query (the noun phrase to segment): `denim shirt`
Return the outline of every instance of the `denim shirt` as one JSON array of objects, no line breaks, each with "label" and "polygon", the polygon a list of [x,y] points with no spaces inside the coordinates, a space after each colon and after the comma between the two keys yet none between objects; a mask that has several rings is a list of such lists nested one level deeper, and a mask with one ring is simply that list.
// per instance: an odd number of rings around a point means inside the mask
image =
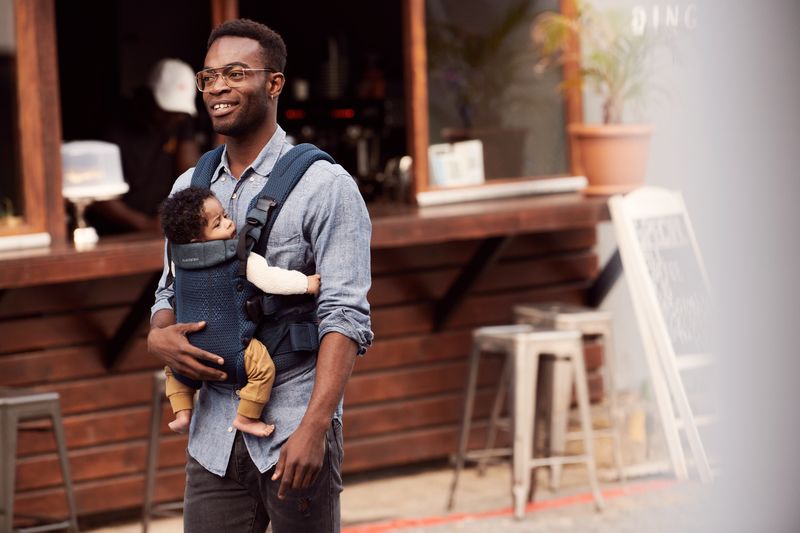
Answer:
[{"label": "denim shirt", "polygon": [[[358,344],[358,355],[363,355],[372,341],[369,305],[366,296],[371,284],[370,263],[371,223],[363,200],[352,177],[340,165],[318,160],[311,166],[290,195],[276,220],[268,240],[267,259],[270,265],[322,275],[317,307],[320,340],[328,332],[339,332]],[[276,426],[271,437],[260,438],[245,433],[244,438],[253,461],[262,473],[276,465],[281,447],[296,429],[305,413],[314,386],[316,357],[311,358],[277,375],[270,398],[261,419]],[[231,427],[238,405],[237,386],[205,381],[194,407],[189,436],[189,454],[212,473],[223,476],[226,470],[236,430]],[[225,150],[210,187],[241,231],[249,203],[263,188],[276,161],[291,148],[282,129],[278,127],[274,135],[238,180],[231,175]],[[156,291],[151,314],[163,309],[172,309],[170,299],[175,291],[166,285],[168,267],[165,253],[164,269]],[[171,194],[190,186],[193,169],[189,169],[175,181]],[[341,420],[342,405],[340,401],[334,416]]]}]

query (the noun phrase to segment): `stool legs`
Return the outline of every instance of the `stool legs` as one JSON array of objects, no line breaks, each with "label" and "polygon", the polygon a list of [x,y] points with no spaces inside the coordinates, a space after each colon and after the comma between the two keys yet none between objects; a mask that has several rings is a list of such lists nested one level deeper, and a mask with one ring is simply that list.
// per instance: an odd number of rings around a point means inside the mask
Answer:
[{"label": "stool legs", "polygon": [[[507,326],[492,328],[482,328],[474,333],[472,350],[470,355],[462,423],[453,479],[448,500],[448,509],[453,509],[455,492],[466,458],[476,458],[480,461],[499,451],[508,456],[508,450],[467,451],[476,392],[479,361],[482,349],[504,351],[509,362],[504,368],[501,382],[508,383],[509,401],[512,435],[512,477],[511,492],[515,519],[523,519],[536,468],[566,463],[586,463],[596,507],[602,509],[602,498],[597,481],[593,452],[592,431],[581,334],[575,331],[533,331],[529,329],[512,331]],[[537,458],[534,451],[539,364],[543,354],[551,354],[571,361],[568,374],[573,376],[577,390],[586,452],[580,455]],[[491,426],[496,429],[502,405],[502,395],[494,401]],[[487,440],[490,446],[494,444],[493,431]]]},{"label": "stool legs", "polygon": [[538,354],[531,353],[528,342],[518,341],[513,356],[513,379],[511,391],[513,431],[512,478],[512,494],[514,518],[519,519],[523,518],[531,484],[531,468],[530,464],[533,457],[533,431],[535,407],[535,385],[537,380],[538,362]]},{"label": "stool legs", "polygon": [[71,477],[69,462],[64,431],[62,422],[60,406],[58,402],[54,402],[51,416],[53,424],[53,429],[58,451],[69,511],[69,520],[70,528],[76,533],[78,532],[76,504]]},{"label": "stool legs", "polygon": [[611,328],[609,327],[602,336],[605,362],[604,367],[605,373],[604,380],[608,385],[605,387],[608,392],[609,398],[609,420],[611,427],[612,445],[613,445],[615,465],[618,471],[619,480],[622,482],[626,481],[622,457],[622,445],[619,424],[619,406],[617,402],[617,391],[615,383],[615,363],[614,358],[616,354]]},{"label": "stool legs", "polygon": [[[614,378],[614,348],[611,327],[596,331],[602,339],[604,362],[602,371],[604,388],[607,394],[608,401],[606,410],[610,425],[609,429],[601,431],[601,436],[611,437],[615,465],[620,481],[626,482],[622,457],[622,445],[618,419],[618,412],[617,393]],[[571,394],[571,378],[569,382],[569,390],[564,390],[565,377],[564,362],[557,362],[554,374],[555,389],[552,400],[554,405],[552,413],[550,442],[552,449],[562,454],[566,446],[567,436],[569,405]],[[554,465],[550,471],[550,488],[554,491],[559,489],[562,470],[562,465]]]},{"label": "stool legs", "polygon": [[[511,363],[506,356],[504,363],[497,391],[493,403],[488,430],[485,449],[488,450],[494,448],[496,440],[497,432],[502,410],[508,387],[510,369]],[[478,472],[481,476],[485,474],[486,465],[489,457],[478,459]]]},{"label": "stool legs", "polygon": [[33,418],[51,418],[68,506],[69,519],[61,522],[24,528],[18,531],[49,531],[68,527],[71,532],[78,533],[77,511],[62,420],[58,398],[53,399],[37,398],[35,402],[0,409],[0,427],[4,428],[0,434],[0,473],[2,481],[0,504],[2,513],[0,521],[0,532],[13,532],[16,462],[17,437],[19,421]]},{"label": "stool legs", "polygon": [[[553,364],[553,393],[551,403],[549,450],[551,454],[563,455],[566,451],[567,433],[573,382],[574,378],[573,366],[568,362],[557,358]],[[557,463],[550,468],[550,488],[554,491],[559,489],[563,464]]]},{"label": "stool legs", "polygon": [[455,459],[455,465],[454,476],[451,485],[447,508],[448,510],[452,510],[455,502],[455,494],[461,471],[464,466],[468,443],[470,434],[472,417],[477,383],[478,369],[480,354],[480,347],[476,345],[472,348],[470,357],[467,384],[464,405],[464,410],[458,450]]},{"label": "stool legs", "polygon": [[586,462],[591,488],[595,502],[595,506],[598,511],[602,510],[604,506],[603,499],[598,485],[593,444],[592,424],[591,419],[589,396],[583,354],[581,349],[577,355],[572,358],[575,377],[575,385],[578,402],[584,445],[584,453],[586,457]]},{"label": "stool legs", "polygon": [[0,437],[0,446],[2,454],[2,487],[0,487],[2,491],[2,521],[0,521],[0,531],[11,532],[13,527],[13,504],[15,489],[15,482],[17,435],[17,418],[13,413],[8,413],[3,410],[2,413],[1,427],[4,428]]},{"label": "stool legs", "polygon": [[147,533],[151,517],[154,497],[158,460],[159,435],[162,418],[162,407],[165,390],[165,386],[163,372],[159,371],[154,377],[153,392],[151,411],[151,424],[145,480],[145,493],[143,505],[143,516],[142,521],[143,533]]}]

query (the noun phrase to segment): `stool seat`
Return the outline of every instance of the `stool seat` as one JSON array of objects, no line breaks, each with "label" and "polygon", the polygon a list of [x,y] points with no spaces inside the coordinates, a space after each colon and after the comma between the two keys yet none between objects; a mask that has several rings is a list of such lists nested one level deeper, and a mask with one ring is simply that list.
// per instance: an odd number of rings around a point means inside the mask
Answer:
[{"label": "stool seat", "polygon": [[[40,532],[67,529],[78,533],[76,503],[70,473],[66,444],[61,415],[59,394],[52,392],[43,392],[27,389],[7,387],[0,387],[0,516],[0,532]],[[16,464],[17,432],[21,421],[42,418],[51,418],[64,484],[69,514],[69,519],[58,522],[17,529],[13,529]],[[47,520],[43,517],[29,516],[38,521]]]},{"label": "stool seat", "polygon": [[[596,477],[589,412],[589,401],[583,360],[582,335],[579,331],[557,330],[541,330],[525,324],[518,325],[485,327],[473,330],[473,344],[465,393],[464,413],[462,421],[458,450],[455,457],[455,469],[449,497],[448,508],[453,508],[459,476],[467,459],[483,460],[489,457],[508,455],[512,456],[512,492],[515,518],[522,519],[530,490],[532,469],[542,466],[561,465],[567,463],[585,463],[588,471],[596,508],[602,510],[603,503]],[[574,366],[575,382],[579,404],[584,438],[584,454],[534,458],[533,441],[538,361],[546,354],[552,354],[568,361]],[[511,376],[510,401],[512,414],[513,444],[511,449],[488,449],[477,451],[467,451],[477,384],[477,377],[481,351],[496,351],[504,353],[509,363],[505,365],[501,381]]]},{"label": "stool seat", "polygon": [[0,406],[15,406],[31,404],[39,402],[58,401],[59,395],[54,392],[41,392],[25,389],[17,389],[6,387],[0,387]]},{"label": "stool seat", "polygon": [[[611,320],[612,316],[610,312],[572,304],[551,302],[547,303],[527,304],[514,306],[513,310],[518,322],[524,322],[528,324],[537,324],[547,327],[553,327],[557,329],[568,329],[574,324],[580,324],[589,325],[595,322],[600,325],[604,325]],[[576,328],[587,334],[582,328]]]}]

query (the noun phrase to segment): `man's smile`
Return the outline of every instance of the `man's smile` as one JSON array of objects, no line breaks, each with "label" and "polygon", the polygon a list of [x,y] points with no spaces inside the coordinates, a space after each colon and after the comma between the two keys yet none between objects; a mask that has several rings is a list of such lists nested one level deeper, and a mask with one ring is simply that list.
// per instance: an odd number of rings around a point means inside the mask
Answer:
[{"label": "man's smile", "polygon": [[229,113],[238,105],[236,102],[228,101],[222,101],[216,102],[208,105],[212,117],[220,117],[225,115]]}]

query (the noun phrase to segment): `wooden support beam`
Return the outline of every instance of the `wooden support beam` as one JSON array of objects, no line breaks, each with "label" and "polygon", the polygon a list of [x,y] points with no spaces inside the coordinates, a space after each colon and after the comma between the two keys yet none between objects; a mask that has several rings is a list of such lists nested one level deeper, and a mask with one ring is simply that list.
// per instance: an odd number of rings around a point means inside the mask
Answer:
[{"label": "wooden support beam", "polygon": [[623,272],[623,267],[618,248],[607,262],[589,290],[587,296],[587,305],[593,308],[598,308],[603,302],[608,294],[612,289]]},{"label": "wooden support beam", "polygon": [[142,322],[148,315],[154,299],[154,288],[157,284],[161,276],[162,272],[156,272],[151,277],[144,285],[137,299],[130,307],[128,313],[122,321],[114,334],[109,340],[106,346],[104,359],[106,368],[112,369],[118,360],[120,354],[124,352],[131,342],[137,330],[140,326]]},{"label": "wooden support beam", "polygon": [[436,305],[434,315],[434,331],[441,331],[465,297],[469,294],[475,283],[488,268],[495,263],[509,242],[513,239],[513,234],[504,236],[495,237],[484,240],[440,301]]}]

